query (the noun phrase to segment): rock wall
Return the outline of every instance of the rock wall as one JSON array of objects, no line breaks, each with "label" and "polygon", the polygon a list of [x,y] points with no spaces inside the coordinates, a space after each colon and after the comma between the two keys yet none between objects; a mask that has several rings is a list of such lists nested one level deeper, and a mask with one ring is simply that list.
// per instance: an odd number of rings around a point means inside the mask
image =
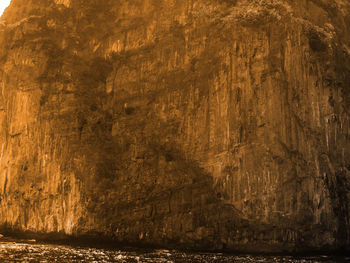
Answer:
[{"label": "rock wall", "polygon": [[54,0],[13,0],[1,19],[0,31],[0,223],[4,228],[39,233],[62,233],[75,236],[103,236],[116,241],[175,247],[255,251],[291,251],[350,248],[350,6],[347,0],[298,1],[278,0],[127,0]]}]

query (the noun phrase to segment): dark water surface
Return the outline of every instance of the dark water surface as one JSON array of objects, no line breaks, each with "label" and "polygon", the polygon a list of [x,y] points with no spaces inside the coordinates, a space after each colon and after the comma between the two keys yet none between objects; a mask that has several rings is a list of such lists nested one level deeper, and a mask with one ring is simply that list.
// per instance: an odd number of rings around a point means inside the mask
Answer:
[{"label": "dark water surface", "polygon": [[15,242],[5,241],[7,242],[0,242],[0,263],[14,262],[29,263],[41,263],[58,262],[62,263],[83,262],[101,263],[114,262],[162,262],[166,263],[177,262],[236,262],[283,262],[298,263],[321,262],[350,262],[350,258],[343,257],[321,256],[294,257],[290,256],[273,256],[231,255],[219,253],[188,253],[171,250],[131,250],[105,249],[63,245],[43,244],[32,242],[19,241]]}]

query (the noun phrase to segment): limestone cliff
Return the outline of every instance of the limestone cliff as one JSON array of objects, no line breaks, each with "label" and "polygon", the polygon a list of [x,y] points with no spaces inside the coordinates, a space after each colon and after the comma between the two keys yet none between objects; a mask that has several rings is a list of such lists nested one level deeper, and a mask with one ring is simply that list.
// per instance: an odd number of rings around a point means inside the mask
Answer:
[{"label": "limestone cliff", "polygon": [[259,251],[270,251],[350,248],[350,3],[346,0],[111,0],[14,0],[1,18],[0,33],[0,222],[3,228],[40,233],[63,233],[75,236],[87,235],[104,237],[123,242],[195,248]]}]

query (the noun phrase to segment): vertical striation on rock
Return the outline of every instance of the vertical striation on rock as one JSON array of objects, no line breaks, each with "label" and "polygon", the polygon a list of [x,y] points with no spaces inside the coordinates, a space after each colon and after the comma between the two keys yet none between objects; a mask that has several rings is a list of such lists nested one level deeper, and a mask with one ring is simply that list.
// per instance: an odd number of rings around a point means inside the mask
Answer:
[{"label": "vertical striation on rock", "polygon": [[41,233],[63,233],[75,236],[103,236],[122,242],[207,249],[221,249],[253,251],[281,251],[350,248],[350,4],[345,0],[294,1],[288,0],[127,0],[54,0],[14,0],[1,18],[0,37],[0,225],[8,229]]}]

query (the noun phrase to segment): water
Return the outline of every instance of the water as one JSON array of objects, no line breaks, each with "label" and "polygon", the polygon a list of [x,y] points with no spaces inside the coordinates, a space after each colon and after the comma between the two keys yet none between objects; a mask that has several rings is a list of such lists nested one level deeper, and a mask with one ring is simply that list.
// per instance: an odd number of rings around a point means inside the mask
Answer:
[{"label": "water", "polygon": [[288,256],[265,256],[239,255],[231,255],[219,253],[186,253],[173,250],[128,250],[107,249],[72,246],[64,245],[42,244],[31,242],[10,242],[0,242],[0,263],[18,262],[25,263],[49,263],[53,262],[66,263],[82,262],[97,263],[120,262],[147,262],[151,263],[156,262],[170,263],[174,262],[196,262],[200,263],[213,262],[234,262],[238,263],[249,262],[279,262],[300,263],[323,262],[331,263],[332,262],[350,262],[350,258],[343,257],[321,256],[296,257]]}]

